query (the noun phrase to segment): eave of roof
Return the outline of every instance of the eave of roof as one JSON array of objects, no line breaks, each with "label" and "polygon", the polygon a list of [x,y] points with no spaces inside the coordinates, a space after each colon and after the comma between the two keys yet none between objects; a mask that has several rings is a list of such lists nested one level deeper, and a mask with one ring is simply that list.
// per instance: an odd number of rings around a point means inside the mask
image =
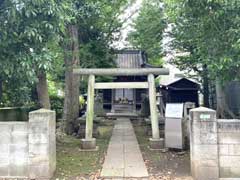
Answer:
[{"label": "eave of roof", "polygon": [[142,64],[142,68],[162,68],[164,66],[156,66],[149,64],[145,62],[145,63]]},{"label": "eave of roof", "polygon": [[168,89],[178,91],[197,91],[200,89],[198,88],[178,88],[170,86],[161,86],[160,84],[160,88],[163,89]]},{"label": "eave of roof", "polygon": [[179,78],[175,78],[162,81],[160,79],[160,86],[171,86],[171,85],[176,83],[184,79],[186,79],[186,80],[198,85],[200,85],[198,83],[193,81],[193,80],[183,77]]}]

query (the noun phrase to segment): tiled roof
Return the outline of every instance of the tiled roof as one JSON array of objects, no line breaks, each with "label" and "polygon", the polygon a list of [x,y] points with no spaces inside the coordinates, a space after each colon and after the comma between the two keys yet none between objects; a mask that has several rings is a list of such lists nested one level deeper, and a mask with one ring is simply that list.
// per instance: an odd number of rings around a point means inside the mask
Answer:
[{"label": "tiled roof", "polygon": [[141,68],[142,66],[145,62],[146,57],[144,53],[142,51],[138,50],[125,50],[117,53],[117,57],[116,62],[118,68]]}]

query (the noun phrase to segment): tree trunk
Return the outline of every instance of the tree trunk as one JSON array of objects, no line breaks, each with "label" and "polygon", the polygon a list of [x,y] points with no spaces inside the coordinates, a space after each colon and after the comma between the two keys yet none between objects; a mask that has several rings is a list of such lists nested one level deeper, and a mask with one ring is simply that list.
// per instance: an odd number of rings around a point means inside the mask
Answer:
[{"label": "tree trunk", "polygon": [[64,53],[65,71],[65,89],[64,110],[64,118],[66,121],[66,126],[65,130],[67,134],[72,135],[74,131],[74,122],[79,115],[79,85],[80,81],[79,80],[79,76],[73,74],[73,70],[74,68],[79,66],[79,49],[78,34],[78,30],[76,26],[72,25],[68,27],[68,34],[70,39],[66,44],[64,49]]},{"label": "tree trunk", "polygon": [[38,101],[41,108],[49,109],[51,108],[50,103],[49,95],[48,91],[48,87],[46,73],[43,71],[39,71],[37,75],[38,79],[37,85],[36,88],[37,86]]},{"label": "tree trunk", "polygon": [[0,78],[0,103],[2,101],[3,87],[3,81],[1,77]]},{"label": "tree trunk", "polygon": [[207,65],[204,65],[203,68],[203,90],[204,102],[204,106],[209,108],[210,107],[209,98],[209,81],[208,72]]},{"label": "tree trunk", "polygon": [[223,88],[223,87],[220,80],[218,79],[216,79],[216,91],[217,107],[217,117],[220,118],[228,118],[230,115],[230,118],[236,118],[234,114],[229,108],[228,103],[227,105],[225,94]]}]

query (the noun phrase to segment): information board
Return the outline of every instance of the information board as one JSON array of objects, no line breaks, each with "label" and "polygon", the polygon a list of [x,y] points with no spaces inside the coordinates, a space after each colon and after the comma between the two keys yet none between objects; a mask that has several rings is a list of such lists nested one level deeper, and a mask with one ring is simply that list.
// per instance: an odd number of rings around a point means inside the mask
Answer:
[{"label": "information board", "polygon": [[184,104],[182,103],[167,103],[166,106],[166,110],[165,117],[176,118],[182,118],[183,116],[183,112]]},{"label": "information board", "polygon": [[165,123],[165,145],[168,149],[169,148],[183,149],[184,144],[182,124],[183,115],[184,105],[183,103],[167,103],[166,105],[166,109],[165,118],[166,116]]}]

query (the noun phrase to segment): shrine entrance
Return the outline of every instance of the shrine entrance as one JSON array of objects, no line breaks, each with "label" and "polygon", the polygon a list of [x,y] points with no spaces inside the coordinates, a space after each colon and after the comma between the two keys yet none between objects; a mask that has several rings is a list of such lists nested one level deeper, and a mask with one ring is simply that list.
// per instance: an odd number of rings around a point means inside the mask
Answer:
[{"label": "shrine entrance", "polygon": [[[150,112],[151,120],[152,134],[152,138],[150,138],[150,147],[153,149],[158,149],[159,146],[162,146],[163,140],[159,135],[159,129],[157,109],[156,100],[156,95],[155,80],[154,75],[169,75],[169,69],[159,68],[151,68],[139,69],[127,68],[123,69],[117,68],[111,69],[74,69],[74,74],[79,75],[88,75],[88,83],[87,104],[86,127],[85,139],[82,139],[81,144],[82,149],[96,149],[96,139],[94,139],[92,135],[93,131],[94,106],[94,97],[95,89],[113,89],[117,90],[122,89],[148,89],[149,94]],[[105,83],[107,82],[95,83],[95,76],[148,76],[148,82],[111,82]]]}]

